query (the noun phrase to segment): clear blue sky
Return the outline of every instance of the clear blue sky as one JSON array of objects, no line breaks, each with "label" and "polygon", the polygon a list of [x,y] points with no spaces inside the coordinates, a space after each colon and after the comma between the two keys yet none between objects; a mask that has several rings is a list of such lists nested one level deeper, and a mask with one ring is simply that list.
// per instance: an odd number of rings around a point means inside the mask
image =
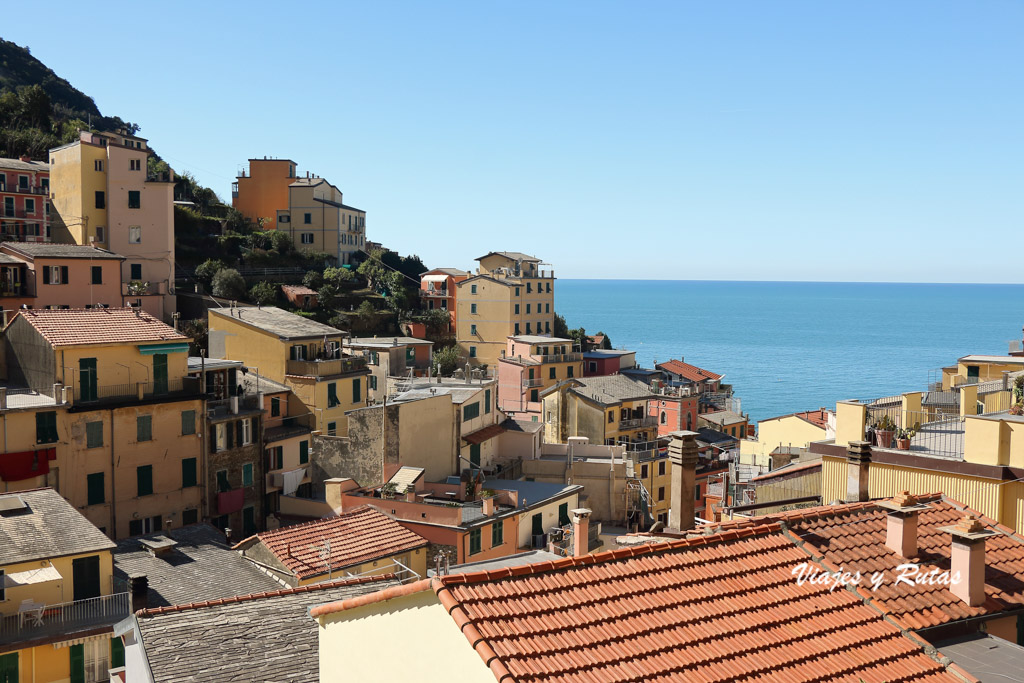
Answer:
[{"label": "clear blue sky", "polygon": [[231,3],[153,2],[123,4],[15,3],[5,9],[2,36],[23,46],[95,100],[103,113],[139,123],[155,148],[179,171],[187,170],[228,198],[232,178],[250,156],[284,156],[342,188],[346,202],[367,211],[367,237],[436,266],[474,267],[473,258],[491,250],[521,250],[552,262],[559,278],[734,279],[1019,282],[1024,150],[1024,3],[1008,1],[754,2]]}]

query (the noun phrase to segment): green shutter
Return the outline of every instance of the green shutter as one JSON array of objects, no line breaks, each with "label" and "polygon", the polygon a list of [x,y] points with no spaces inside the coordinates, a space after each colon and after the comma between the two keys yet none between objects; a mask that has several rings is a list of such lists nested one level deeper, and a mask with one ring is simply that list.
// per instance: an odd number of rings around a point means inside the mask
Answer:
[{"label": "green shutter", "polygon": [[70,679],[71,683],[85,683],[84,646],[81,644],[73,645],[69,648],[70,654]]},{"label": "green shutter", "polygon": [[95,448],[103,446],[103,425],[102,421],[86,422],[87,448]]},{"label": "green shutter", "polygon": [[137,466],[137,495],[140,497],[153,494],[152,473],[152,465]]},{"label": "green shutter", "polygon": [[0,683],[19,683],[19,652],[0,655]]},{"label": "green shutter", "polygon": [[355,378],[353,381],[352,388],[353,403],[361,403],[361,383],[359,378]]},{"label": "green shutter", "polygon": [[104,504],[105,500],[105,493],[104,472],[92,473],[87,475],[87,485],[88,505]]},{"label": "green shutter", "polygon": [[470,546],[469,553],[472,555],[481,552],[481,528],[470,530]]},{"label": "green shutter", "polygon": [[125,667],[125,655],[124,644],[120,637],[111,638],[111,647],[110,664],[111,668]]},{"label": "green shutter", "polygon": [[492,542],[491,544],[492,548],[503,545],[503,521],[499,520],[492,525]]},{"label": "green shutter", "polygon": [[181,422],[182,426],[181,431],[182,435],[193,435],[196,433],[195,418],[195,410],[186,410],[181,412]]},{"label": "green shutter", "polygon": [[141,415],[137,417],[137,441],[140,442],[152,440],[152,415]]},{"label": "green shutter", "polygon": [[253,475],[254,469],[252,463],[247,463],[242,465],[242,482],[243,486],[249,486],[253,485]]},{"label": "green shutter", "polygon": [[299,460],[300,464],[304,464],[308,463],[309,457],[309,440],[302,440],[299,445]]},{"label": "green shutter", "polygon": [[196,458],[187,458],[182,460],[182,488],[186,488],[196,486],[197,482],[197,462]]},{"label": "green shutter", "polygon": [[328,393],[328,408],[332,408],[340,404],[340,400],[338,398],[336,388],[337,390],[336,383],[332,382],[327,385]]},{"label": "green shutter", "polygon": [[489,389],[485,391],[485,414],[489,414],[491,411],[491,392]]},{"label": "green shutter", "polygon": [[558,512],[558,522],[559,526],[566,526],[570,521],[568,513],[568,503],[564,503],[559,505]]}]

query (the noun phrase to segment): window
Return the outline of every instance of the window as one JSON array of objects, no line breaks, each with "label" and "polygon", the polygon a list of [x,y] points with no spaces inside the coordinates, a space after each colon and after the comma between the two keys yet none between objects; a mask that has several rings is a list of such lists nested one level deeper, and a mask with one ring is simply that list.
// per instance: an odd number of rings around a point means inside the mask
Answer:
[{"label": "window", "polygon": [[698,484],[696,485],[695,486],[695,500],[699,501],[701,498],[701,489],[699,484]]},{"label": "window", "polygon": [[614,423],[614,411],[609,411],[607,421],[609,424]]},{"label": "window", "polygon": [[357,403],[361,402],[361,382],[359,378],[353,379],[352,388],[352,399],[353,403]]},{"label": "window", "polygon": [[373,375],[368,377],[369,388],[373,390],[377,390],[378,386],[378,378]]},{"label": "window", "polygon": [[548,303],[549,304],[545,304],[545,313],[550,313],[550,304]]},{"label": "window", "polygon": [[57,415],[56,411],[36,412],[36,428],[37,432],[36,439],[37,443],[52,443],[58,441],[57,425]]},{"label": "window", "polygon": [[103,446],[103,421],[94,421],[86,423],[87,448],[97,448]]},{"label": "window", "polygon": [[130,159],[130,170],[135,171],[141,170],[141,160],[137,159]]},{"label": "window", "polygon": [[27,198],[25,200],[25,210],[26,214],[35,214],[35,200]]},{"label": "window", "polygon": [[566,367],[567,373],[567,378],[573,378],[574,376],[574,367],[570,365]]},{"label": "window", "polygon": [[[94,160],[94,170],[98,172],[102,172],[103,170],[103,161],[101,160]],[[96,207],[99,208],[101,207]]]},{"label": "window", "polygon": [[136,191],[128,190],[128,208],[133,209],[137,209],[141,208],[141,204],[140,191],[134,190]]},{"label": "window", "polygon": [[532,283],[528,282],[526,284],[526,293],[532,293]]},{"label": "window", "polygon": [[546,283],[546,293],[551,293],[551,285],[550,283]]},{"label": "window", "polygon": [[300,344],[290,346],[290,360],[306,360],[306,346]]},{"label": "window", "polygon": [[185,525],[195,524],[198,523],[198,509],[187,509],[182,512],[182,524]]},{"label": "window", "polygon": [[529,334],[531,333],[531,324],[532,323],[528,322],[526,324],[526,333]]},{"label": "window", "polygon": [[471,294],[477,294],[477,285],[473,284],[472,286],[471,284]]},{"label": "window", "polygon": [[301,233],[301,244],[314,244],[314,233]]},{"label": "window", "polygon": [[665,411],[661,411],[660,416],[660,424],[667,424],[667,414]]},{"label": "window", "polygon": [[531,304],[527,303],[526,306],[526,314],[530,314],[531,312]]},{"label": "window", "polygon": [[[7,667],[14,666],[13,676],[4,680],[8,680],[14,683],[19,680],[17,674],[18,653],[16,652],[11,655],[0,655],[0,674],[4,674],[11,675],[11,670]],[[0,602],[5,601],[5,570],[0,569]]]},{"label": "window", "polygon": [[589,361],[588,364],[588,371],[594,373],[598,372],[597,371],[597,363],[593,361]]},{"label": "window", "polygon": [[642,479],[646,479],[648,477],[649,473],[649,468],[647,464],[642,464],[641,467],[641,477]]},{"label": "window", "polygon": [[477,327],[474,323],[471,326],[470,334],[475,336],[476,334],[477,336]]},{"label": "window", "polygon": [[520,333],[520,325],[519,323],[515,323],[514,328],[514,334],[518,336]]},{"label": "window", "polygon": [[272,397],[270,402],[271,410],[271,417],[276,417],[280,416],[281,412],[281,401],[279,397]]},{"label": "window", "polygon": [[470,346],[469,349],[469,357],[474,359],[477,355],[475,346]]},{"label": "window", "polygon": [[503,522],[500,520],[494,523],[491,528],[492,534],[491,532],[492,540],[491,547],[494,548],[503,545]]},{"label": "window", "polygon": [[304,224],[311,224],[311,213],[305,213],[304,216]]},{"label": "window", "polygon": [[663,460],[658,463],[658,474],[663,477],[666,473],[666,462]]},{"label": "window", "polygon": [[657,500],[660,501],[664,501],[665,499],[665,487],[659,487],[658,490],[658,496]]},{"label": "window", "polygon": [[140,442],[152,440],[152,415],[141,415],[137,417],[137,441]]},{"label": "window", "polygon": [[144,465],[137,467],[137,496],[140,497],[153,494],[152,465]]},{"label": "window", "polygon": [[242,465],[242,486],[253,486],[253,463],[246,463]]},{"label": "window", "polygon": [[489,414],[491,411],[491,392],[489,389],[485,391],[484,410],[485,414]]},{"label": "window", "polygon": [[557,377],[557,369],[554,365],[549,368],[549,379],[556,379]]},{"label": "window", "polygon": [[283,468],[283,446],[278,446],[267,449],[267,454],[268,458],[267,467],[268,470],[275,470]]},{"label": "window", "polygon": [[563,526],[568,525],[570,521],[568,513],[568,503],[564,503],[559,505],[558,512],[558,525]]},{"label": "window", "polygon": [[216,472],[217,492],[226,492],[231,490],[228,474],[228,470],[219,470]]},{"label": "window", "polygon": [[130,280],[142,280],[142,264],[130,264]]},{"label": "window", "polygon": [[299,460],[300,464],[307,464],[309,461],[309,440],[304,440],[299,443]]},{"label": "window", "polygon": [[520,289],[519,287],[515,287],[514,290],[514,296],[519,297],[520,295]]},{"label": "window", "polygon": [[95,505],[105,503],[105,496],[104,473],[100,472],[92,473],[87,475],[87,505]]},{"label": "window", "polygon": [[248,418],[240,421],[241,429],[241,445],[248,445],[252,443],[253,420]]},{"label": "window", "polygon": [[197,458],[186,458],[182,460],[181,467],[182,488],[193,487],[197,485]]},{"label": "window", "polygon": [[467,421],[480,416],[480,407],[479,402],[475,402],[463,407],[463,421]]},{"label": "window", "polygon": [[480,528],[470,530],[469,537],[469,555],[480,553],[482,549],[481,537],[482,533]]},{"label": "window", "polygon": [[141,244],[141,226],[129,226],[129,243],[136,244]]},{"label": "window", "polygon": [[515,304],[514,307],[514,312],[516,315],[520,314],[520,306],[519,304]]},{"label": "window", "polygon": [[194,410],[186,410],[181,412],[181,435],[194,435],[196,432],[196,414]]},{"label": "window", "polygon": [[746,434],[746,426],[741,424],[740,429],[740,438],[745,438]]},{"label": "window", "polygon": [[336,422],[328,422],[327,427],[327,434],[330,436],[336,436]]},{"label": "window", "polygon": [[91,284],[96,285],[102,285],[102,266],[91,266]]},{"label": "window", "polygon": [[57,285],[64,284],[68,284],[69,274],[67,266],[45,266],[42,268],[43,276],[43,284],[52,284]]},{"label": "window", "polygon": [[289,223],[290,221],[290,216],[287,214],[281,214],[279,218],[279,222],[282,223]]}]

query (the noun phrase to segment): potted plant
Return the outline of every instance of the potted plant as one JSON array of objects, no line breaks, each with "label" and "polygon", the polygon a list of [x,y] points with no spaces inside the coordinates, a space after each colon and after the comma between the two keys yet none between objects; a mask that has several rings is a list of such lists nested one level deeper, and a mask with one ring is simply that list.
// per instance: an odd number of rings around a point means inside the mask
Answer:
[{"label": "potted plant", "polygon": [[901,429],[897,429],[895,436],[895,441],[897,449],[902,450],[910,450],[911,440],[915,432],[913,430]]},{"label": "potted plant", "polygon": [[877,423],[875,427],[876,445],[882,448],[891,448],[896,426],[892,419],[888,415],[884,415]]}]

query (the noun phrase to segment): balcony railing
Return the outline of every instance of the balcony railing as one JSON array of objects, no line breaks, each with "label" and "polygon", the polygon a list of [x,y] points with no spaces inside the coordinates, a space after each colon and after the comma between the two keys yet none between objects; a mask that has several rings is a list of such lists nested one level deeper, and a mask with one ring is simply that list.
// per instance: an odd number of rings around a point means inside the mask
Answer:
[{"label": "balcony railing", "polygon": [[127,591],[111,595],[51,605],[39,605],[36,610],[14,614],[0,618],[0,644],[6,644],[51,636],[61,636],[80,631],[114,624],[130,615],[130,595]]},{"label": "balcony railing", "polygon": [[266,426],[264,433],[264,439],[266,443],[281,441],[296,436],[307,434],[313,429],[314,425],[313,415],[310,413],[283,418],[279,424],[274,425],[272,421],[276,418],[267,418],[267,424],[272,426]]},{"label": "balcony railing", "polygon": [[359,372],[366,369],[366,359],[362,357],[347,357],[347,358],[323,360],[288,360],[286,366],[286,374],[319,378]]},{"label": "balcony railing", "polygon": [[166,293],[166,282],[156,282],[132,281],[122,284],[122,296],[137,296],[160,295]]},{"label": "balcony railing", "polygon": [[26,218],[28,213],[23,209],[4,209],[3,217],[12,218]]},{"label": "balcony railing", "polygon": [[432,290],[428,289],[426,290],[420,289],[420,297],[432,297],[449,298],[449,290],[445,289],[436,290]]},{"label": "balcony railing", "polygon": [[543,386],[543,380],[534,378],[534,379],[527,378],[523,380],[523,388],[535,388]]},{"label": "balcony railing", "polygon": [[538,359],[543,363],[574,362],[582,360],[583,354],[578,352],[571,353],[533,356]]},{"label": "balcony railing", "polygon": [[657,425],[657,417],[645,417],[643,418],[636,418],[621,420],[619,422],[619,430],[629,430],[634,429],[656,427]]},{"label": "balcony railing", "polygon": [[258,395],[249,395],[247,396],[235,396],[225,399],[212,400],[207,402],[207,408],[209,419],[215,419],[242,412],[257,410],[261,407]]},{"label": "balcony railing", "polygon": [[48,194],[48,188],[44,186],[22,186],[18,185],[6,186],[0,183],[0,192],[19,194],[27,194],[44,196]]},{"label": "balcony railing", "polygon": [[95,387],[86,386],[74,386],[74,403],[79,404],[115,403],[158,398],[180,398],[201,395],[199,378],[187,377],[181,379],[169,380],[165,383],[143,382],[137,382],[124,384],[102,385]]}]

